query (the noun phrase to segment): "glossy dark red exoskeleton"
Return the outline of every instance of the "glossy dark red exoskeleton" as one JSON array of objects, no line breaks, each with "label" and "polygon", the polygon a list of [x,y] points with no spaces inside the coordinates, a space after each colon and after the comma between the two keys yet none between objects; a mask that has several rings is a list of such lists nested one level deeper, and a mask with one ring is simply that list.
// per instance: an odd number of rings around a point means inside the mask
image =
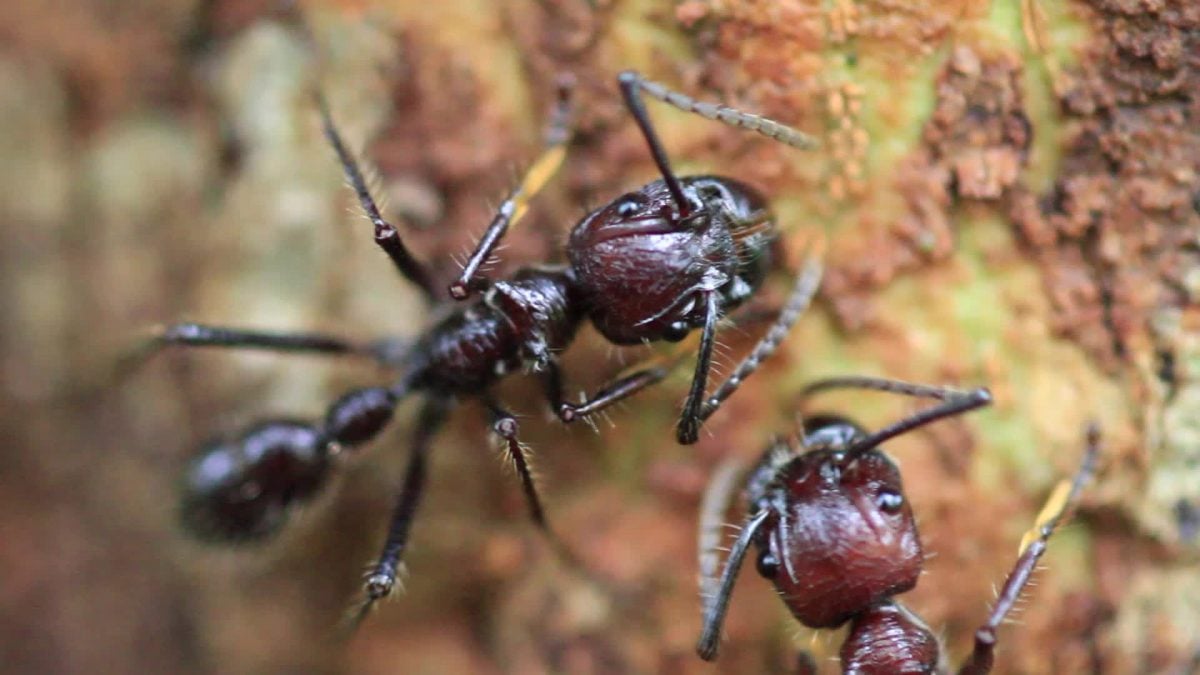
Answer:
[{"label": "glossy dark red exoskeleton", "polygon": [[[807,137],[766,119],[692,100],[627,71],[619,76],[619,86],[663,177],[590,213],[573,230],[566,253],[571,264],[527,267],[502,280],[488,280],[477,273],[532,196],[562,163],[567,141],[568,86],[563,84],[545,152],[498,211],[460,275],[448,288],[450,297],[469,302],[449,310],[410,347],[390,339],[362,345],[327,335],[251,331],[183,323],[162,329],[139,351],[138,360],[166,345],[245,347],[277,351],[354,355],[371,358],[398,374],[392,384],[351,390],[332,404],[320,422],[281,420],[260,423],[238,437],[217,441],[202,449],[185,473],[182,512],[187,529],[200,538],[219,542],[267,538],[282,526],[291,507],[309,500],[323,487],[340,454],[372,440],[388,425],[399,402],[412,393],[423,393],[425,401],[412,437],[412,453],[381,555],[367,578],[362,612],[391,591],[423,487],[430,443],[455,399],[476,398],[485,404],[518,472],[532,518],[554,543],[517,432],[517,421],[489,392],[508,373],[527,369],[541,377],[552,411],[565,423],[584,418],[663,379],[669,368],[648,367],[616,380],[585,401],[568,403],[556,355],[570,344],[582,322],[590,319],[604,336],[619,345],[683,338],[696,327],[702,330],[696,371],[679,426],[680,441],[694,442],[699,426],[777,346],[814,295],[821,273],[817,262],[808,263],[771,328],[725,382],[706,397],[707,380],[717,322],[757,292],[774,265],[776,229],[765,199],[755,189],[735,180],[711,176],[675,177],[643,107],[642,92],[681,108],[756,131],[794,146],[807,146]],[[376,242],[403,276],[419,288],[430,303],[444,303],[427,267],[412,256],[395,227],[381,216],[354,157],[340,137],[323,97],[317,96],[323,128],[367,217],[374,223]]]},{"label": "glossy dark red exoskeleton", "polygon": [[[894,598],[915,587],[925,558],[914,517],[906,498],[898,468],[878,447],[886,440],[930,422],[987,405],[991,400],[986,388],[964,392],[873,378],[841,378],[820,381],[806,388],[805,395],[836,388],[871,389],[939,399],[943,402],[873,434],[842,417],[827,415],[806,418],[796,442],[776,440],[745,479],[744,493],[749,513],[718,583],[716,554],[723,509],[733,485],[732,466],[725,468],[706,501],[701,540],[701,588],[705,603],[704,626],[696,651],[707,661],[716,658],[720,629],[736,576],[751,545],[757,549],[756,568],[760,575],[771,581],[794,617],[809,628],[834,628],[850,623],[840,654],[843,673],[858,675],[929,674],[947,672],[939,642],[923,621]],[[974,652],[958,672],[962,675],[982,675],[991,671],[997,627],[1019,597],[1062,514],[1074,502],[1092,470],[1098,447],[1098,431],[1090,427],[1084,462],[1067,492],[1057,491],[1035,527],[985,624],[977,631]]]}]

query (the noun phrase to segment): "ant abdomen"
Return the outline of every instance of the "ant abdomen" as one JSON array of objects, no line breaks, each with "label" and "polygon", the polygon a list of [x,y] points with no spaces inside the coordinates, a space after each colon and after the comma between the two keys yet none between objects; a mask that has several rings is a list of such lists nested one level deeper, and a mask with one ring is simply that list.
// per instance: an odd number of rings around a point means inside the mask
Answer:
[{"label": "ant abdomen", "polygon": [[891,675],[898,674],[929,675],[938,672],[941,652],[939,644],[924,622],[897,602],[886,602],[870,608],[854,618],[848,635],[840,651],[843,671],[846,675]]},{"label": "ant abdomen", "polygon": [[230,542],[260,540],[272,535],[285,523],[290,506],[311,499],[325,483],[329,473],[329,457],[320,433],[310,425],[293,421],[269,421],[257,425],[236,439],[215,441],[204,447],[192,461],[184,474],[181,512],[183,524],[191,534],[202,540]]}]

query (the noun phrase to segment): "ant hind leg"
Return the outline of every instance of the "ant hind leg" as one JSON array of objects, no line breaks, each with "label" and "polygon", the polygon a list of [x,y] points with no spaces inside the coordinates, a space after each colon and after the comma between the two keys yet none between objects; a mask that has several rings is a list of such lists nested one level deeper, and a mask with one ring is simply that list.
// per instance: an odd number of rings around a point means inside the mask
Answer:
[{"label": "ant hind leg", "polygon": [[389,596],[394,589],[400,569],[402,555],[406,548],[410,530],[426,481],[428,453],[434,436],[444,422],[449,406],[445,399],[430,399],[423,405],[412,438],[411,454],[400,493],[397,497],[388,528],[388,534],[381,553],[366,579],[363,591],[364,597],[349,619],[348,632],[352,632],[370,612],[376,602]]}]

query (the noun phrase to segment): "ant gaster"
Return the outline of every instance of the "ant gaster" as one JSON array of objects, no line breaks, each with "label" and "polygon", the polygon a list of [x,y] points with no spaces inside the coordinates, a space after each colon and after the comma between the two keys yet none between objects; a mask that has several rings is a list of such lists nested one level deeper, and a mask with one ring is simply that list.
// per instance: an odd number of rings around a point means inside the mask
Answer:
[{"label": "ant gaster", "polygon": [[[898,467],[878,448],[884,441],[933,421],[989,405],[991,397],[985,388],[966,392],[875,378],[832,378],[806,386],[802,396],[837,388],[867,389],[938,399],[943,402],[872,434],[846,419],[832,414],[805,418],[797,447],[783,439],[772,444],[744,482],[749,512],[718,582],[716,572],[722,515],[735,481],[736,467],[729,464],[716,474],[703,508],[700,546],[703,629],[696,650],[705,661],[716,658],[720,630],[738,572],[751,545],[757,548],[756,568],[760,575],[771,581],[794,617],[809,628],[835,628],[849,622],[850,628],[840,653],[843,673],[859,675],[907,673],[926,674],[947,672],[939,643],[922,620],[893,598],[917,585],[924,558],[917,527],[904,492]],[[1098,430],[1089,426],[1085,460],[1072,482],[1056,490],[1022,544],[1020,555],[986,623],[976,631],[974,650],[958,674],[982,675],[991,671],[997,628],[1019,598],[1063,513],[1072,505],[1092,471],[1098,448]]]},{"label": "ant gaster", "polygon": [[[755,189],[732,179],[709,176],[676,177],[642,105],[641,92],[688,111],[752,130],[799,148],[812,145],[807,136],[764,118],[696,101],[627,71],[618,77],[623,96],[663,177],[589,214],[573,230],[568,248],[569,265],[527,267],[502,280],[490,281],[477,273],[509,227],[526,212],[528,201],[563,163],[568,136],[569,84],[562,84],[545,151],[500,208],[448,294],[461,301],[478,294],[469,304],[449,310],[408,349],[391,339],[363,345],[322,334],[261,332],[184,323],[163,328],[138,351],[136,361],[167,345],[246,347],[276,351],[355,355],[371,358],[400,374],[391,385],[354,389],[333,402],[320,422],[281,420],[261,422],[238,437],[206,446],[186,471],[182,514],[187,528],[198,537],[218,542],[265,538],[281,528],[292,505],[310,500],[328,480],[337,452],[353,449],[375,438],[388,424],[398,403],[411,393],[426,395],[411,438],[412,452],[380,556],[367,577],[359,620],[377,599],[390,595],[425,481],[427,457],[432,439],[456,398],[478,398],[485,405],[517,471],[532,519],[563,555],[565,551],[551,533],[518,434],[518,422],[490,393],[491,386],[508,373],[524,368],[540,374],[551,408],[564,423],[584,418],[663,379],[668,367],[649,367],[620,378],[580,403],[567,403],[555,354],[568,346],[581,323],[589,317],[604,336],[619,344],[681,339],[696,327],[703,329],[696,371],[679,426],[679,440],[693,443],[699,426],[778,345],[814,295],[820,276],[820,264],[810,260],[768,332],[721,386],[704,399],[717,321],[756,292],[774,263],[775,224],[765,200]],[[403,277],[418,287],[431,304],[441,302],[428,268],[411,254],[394,226],[383,218],[354,158],[338,132],[323,96],[316,96],[324,130],[367,217],[375,226],[375,240]]]}]

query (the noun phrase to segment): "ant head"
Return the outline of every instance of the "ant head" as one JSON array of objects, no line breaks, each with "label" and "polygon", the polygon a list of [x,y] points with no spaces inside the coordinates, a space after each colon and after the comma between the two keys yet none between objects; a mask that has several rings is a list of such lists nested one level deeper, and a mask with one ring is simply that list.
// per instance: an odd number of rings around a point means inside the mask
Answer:
[{"label": "ant head", "polygon": [[[764,275],[771,256],[762,255],[773,239],[773,232],[759,224],[744,233],[741,223],[765,211],[765,200],[751,188],[733,180],[700,176],[679,179],[688,208],[682,210],[664,180],[657,180],[622,196],[588,215],[572,231],[567,251],[581,288],[587,297],[592,320],[607,339],[618,344],[636,344],[644,341],[679,340],[705,321],[704,293],[718,293],[729,306],[751,295]],[[748,276],[743,267],[754,269]],[[747,253],[746,244],[756,248]]]},{"label": "ant head", "polygon": [[903,491],[900,473],[894,463],[878,449],[869,449],[850,457],[843,450],[848,442],[862,437],[862,431],[851,422],[835,417],[817,417],[805,424],[805,435],[809,450],[778,466],[773,480],[759,499],[759,507],[769,509],[771,518],[755,539],[759,547],[758,571],[773,581],[796,618],[810,627],[834,627],[883,599],[913,588],[920,573],[923,556],[916,525]]},{"label": "ant head", "polygon": [[225,542],[262,539],[276,532],[286,519],[289,504],[309,498],[323,484],[328,472],[328,458],[318,431],[309,425],[287,421],[272,421],[255,426],[238,439],[217,441],[206,445],[191,462],[184,475],[181,514],[183,524],[190,534],[202,540]]}]

